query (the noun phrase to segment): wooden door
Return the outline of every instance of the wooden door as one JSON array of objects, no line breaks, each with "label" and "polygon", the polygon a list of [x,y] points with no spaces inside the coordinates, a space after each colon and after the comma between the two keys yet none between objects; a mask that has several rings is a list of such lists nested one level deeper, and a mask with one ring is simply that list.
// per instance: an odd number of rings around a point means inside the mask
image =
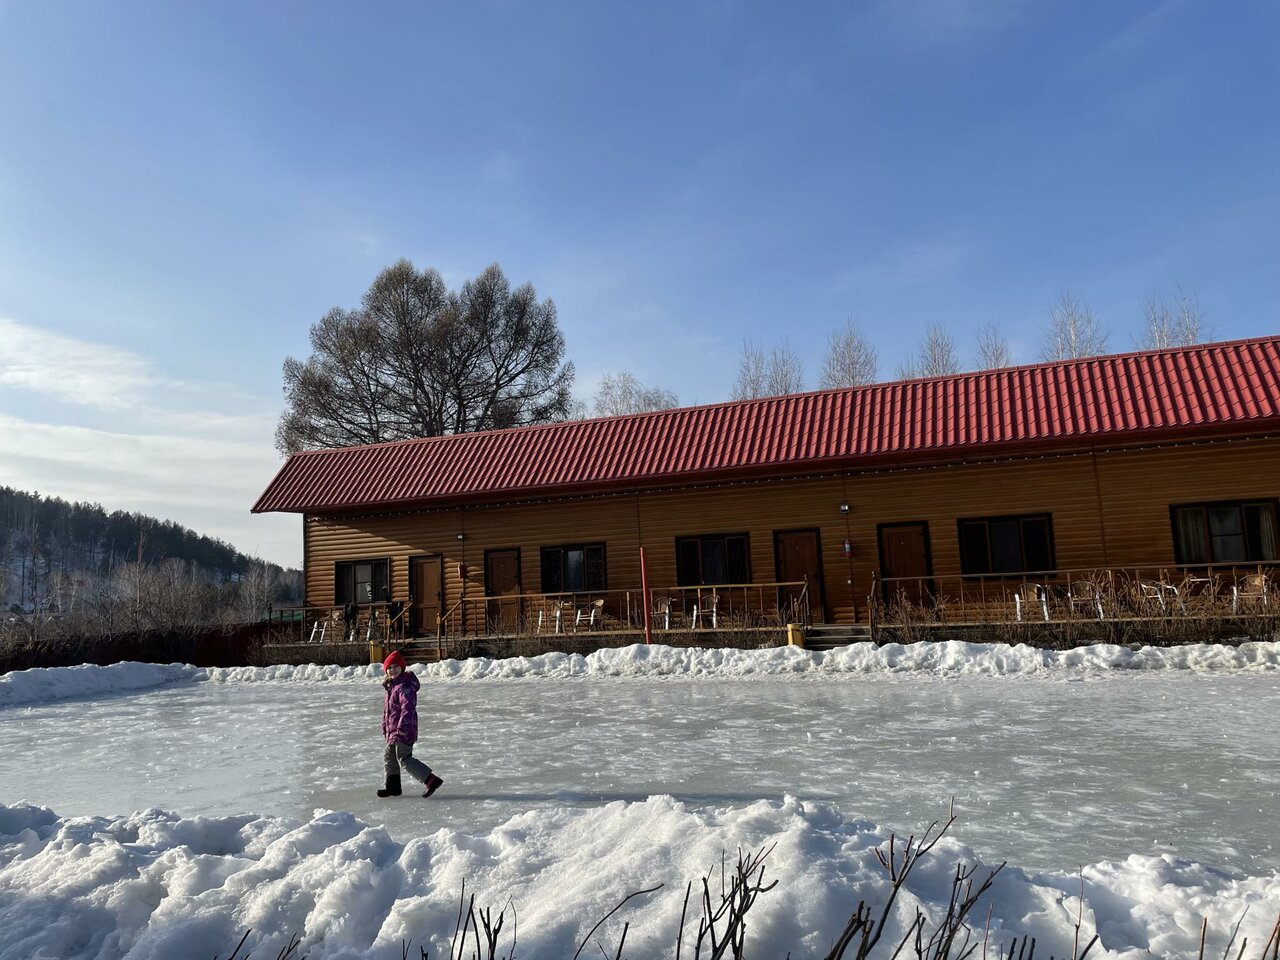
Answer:
[{"label": "wooden door", "polygon": [[513,633],[519,632],[521,613],[521,587],[519,549],[487,551],[486,556],[485,590],[489,598],[487,614],[488,624],[490,632]]},{"label": "wooden door", "polygon": [[[886,581],[881,588],[885,604],[891,604],[900,597],[907,602],[920,606],[931,606],[933,598],[932,565],[927,521],[880,526],[879,541],[881,577]],[[914,578],[895,582],[893,578]]]},{"label": "wooden door", "polygon": [[[808,582],[808,621],[822,623],[826,622],[822,591],[821,553],[819,533],[815,530],[779,531],[774,533],[776,568],[779,582],[788,583]],[[803,586],[779,587],[779,608],[784,611],[792,609],[805,591]]]},{"label": "wooden door", "polygon": [[410,558],[410,587],[413,606],[413,624],[415,635],[435,637],[443,634],[439,618],[443,610],[443,562],[441,556]]}]

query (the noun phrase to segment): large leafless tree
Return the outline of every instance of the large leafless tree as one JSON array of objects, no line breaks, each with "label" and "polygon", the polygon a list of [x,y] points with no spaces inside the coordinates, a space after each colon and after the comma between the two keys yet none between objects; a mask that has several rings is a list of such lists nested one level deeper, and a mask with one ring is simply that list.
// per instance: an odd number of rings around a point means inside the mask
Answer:
[{"label": "large leafless tree", "polygon": [[647,387],[628,370],[615,374],[611,373],[604,376],[594,399],[593,414],[598,417],[617,416],[628,414],[670,409],[679,406],[678,396],[672,391],[658,387]]},{"label": "large leafless tree", "polygon": [[745,340],[739,373],[732,392],[732,399],[741,400],[798,393],[804,391],[803,363],[787,339],[767,353],[751,340]]},{"label": "large leafless tree", "polygon": [[929,325],[915,355],[899,366],[898,375],[900,379],[944,376],[960,372],[959,357],[955,341],[943,326],[935,323]]},{"label": "large leafless tree", "polygon": [[1160,349],[1193,345],[1204,341],[1208,333],[1207,326],[1197,298],[1194,293],[1188,294],[1178,287],[1171,301],[1162,296],[1151,296],[1144,305],[1144,327],[1138,343],[1144,349]]},{"label": "large leafless tree", "polygon": [[845,387],[862,386],[876,381],[879,365],[877,351],[855,322],[850,320],[839,330],[828,336],[828,349],[819,385],[821,389],[833,389]]},{"label": "large leafless tree", "polygon": [[541,423],[565,418],[570,408],[574,367],[563,359],[565,344],[551,299],[539,301],[530,283],[513,289],[496,263],[454,293],[433,268],[420,272],[403,259],[378,275],[356,310],[333,309],[310,329],[311,355],[304,361],[289,357],[282,368],[286,406],[277,428],[276,442],[282,453],[317,447],[333,447]]},{"label": "large leafless tree", "polygon": [[1088,304],[1070,292],[1060,294],[1056,305],[1052,308],[1042,347],[1042,358],[1047,361],[1066,360],[1100,355],[1106,352],[1108,338]]}]

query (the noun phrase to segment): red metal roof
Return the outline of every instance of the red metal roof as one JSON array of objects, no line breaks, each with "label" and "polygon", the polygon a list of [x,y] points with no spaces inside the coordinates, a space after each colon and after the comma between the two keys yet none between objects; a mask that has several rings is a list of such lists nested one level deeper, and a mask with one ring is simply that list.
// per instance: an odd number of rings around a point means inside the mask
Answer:
[{"label": "red metal roof", "polygon": [[319,512],[395,505],[480,501],[766,475],[781,475],[1039,449],[1280,429],[1280,336],[1020,367],[627,416],[297,453],[289,458],[254,506],[253,511]]}]

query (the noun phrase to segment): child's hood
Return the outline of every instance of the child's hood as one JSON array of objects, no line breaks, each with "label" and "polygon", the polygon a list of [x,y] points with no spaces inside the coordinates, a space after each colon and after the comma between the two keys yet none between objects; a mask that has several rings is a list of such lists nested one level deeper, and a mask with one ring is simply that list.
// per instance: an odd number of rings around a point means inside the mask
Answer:
[{"label": "child's hood", "polygon": [[392,686],[403,685],[416,692],[420,687],[420,682],[417,676],[412,672],[406,669],[392,684]]}]

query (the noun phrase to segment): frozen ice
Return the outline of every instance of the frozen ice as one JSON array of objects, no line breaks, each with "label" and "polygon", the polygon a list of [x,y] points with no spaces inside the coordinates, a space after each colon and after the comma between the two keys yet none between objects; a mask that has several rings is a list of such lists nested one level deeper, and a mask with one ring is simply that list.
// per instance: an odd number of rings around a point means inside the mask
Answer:
[{"label": "frozen ice", "polygon": [[784,881],[758,905],[754,956],[820,954],[856,899],[884,892],[870,849],[893,831],[919,831],[954,794],[960,819],[939,860],[917,877],[901,909],[937,903],[957,856],[1014,864],[993,890],[994,927],[1034,934],[1051,953],[1068,949],[1083,874],[1086,927],[1100,931],[1106,956],[1194,955],[1202,915],[1224,936],[1249,904],[1244,932],[1259,945],[1280,909],[1280,855],[1273,836],[1280,814],[1280,644],[1129,650],[1107,646],[1060,653],[993,645],[927,644],[810,654],[799,650],[703,651],[634,648],[591,655],[420,665],[422,737],[415,752],[447,779],[436,797],[378,801],[372,794],[381,777],[379,668],[284,667],[219,670],[141,665],[20,672],[0,679],[0,791],[0,897],[0,958],[224,956],[248,926],[261,953],[274,955],[286,931],[304,932],[313,958],[398,957],[401,935],[445,953],[463,880],[496,908],[511,899],[519,911],[522,956],[570,957],[585,930],[629,891],[664,881],[668,887],[629,913],[628,956],[657,958],[670,950],[684,886],[740,847],[777,842],[770,871]]}]

